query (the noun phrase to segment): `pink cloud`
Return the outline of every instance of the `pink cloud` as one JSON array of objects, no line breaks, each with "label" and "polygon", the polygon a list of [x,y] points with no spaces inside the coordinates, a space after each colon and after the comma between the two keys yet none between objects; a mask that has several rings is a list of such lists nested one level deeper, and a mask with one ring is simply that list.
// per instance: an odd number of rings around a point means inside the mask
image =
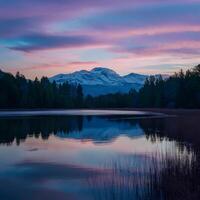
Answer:
[{"label": "pink cloud", "polygon": [[[98,36],[102,35],[102,33],[106,34],[106,37],[109,37],[113,39],[120,38],[124,38],[134,36],[156,35],[160,35],[170,33],[192,32],[200,32],[200,25],[196,25],[184,24],[186,25],[180,24],[176,24],[178,25],[162,25],[149,27],[137,28],[123,28],[111,30],[106,30],[100,31],[102,30],[95,31],[95,30],[91,33],[94,35]],[[85,34],[89,33],[89,30],[85,30]]]}]

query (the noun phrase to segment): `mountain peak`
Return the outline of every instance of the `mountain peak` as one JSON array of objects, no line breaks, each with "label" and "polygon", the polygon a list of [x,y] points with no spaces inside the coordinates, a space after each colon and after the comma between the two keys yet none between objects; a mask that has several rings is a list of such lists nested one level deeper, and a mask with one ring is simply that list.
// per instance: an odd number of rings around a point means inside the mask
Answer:
[{"label": "mountain peak", "polygon": [[105,72],[110,73],[117,74],[114,70],[104,67],[96,67],[92,69],[91,72],[98,72],[102,73]]},{"label": "mountain peak", "polygon": [[143,75],[135,74],[133,73],[126,76],[121,76],[111,69],[103,67],[96,67],[89,71],[84,70],[73,72],[74,73],[56,75],[56,76],[50,78],[50,81],[56,81],[56,83],[61,84],[65,82],[68,82],[72,84],[80,84],[83,86],[84,94],[89,94],[93,96],[99,95],[101,94],[114,93],[119,92],[124,93],[128,92],[131,88],[133,88],[137,90],[142,87],[147,76]]}]

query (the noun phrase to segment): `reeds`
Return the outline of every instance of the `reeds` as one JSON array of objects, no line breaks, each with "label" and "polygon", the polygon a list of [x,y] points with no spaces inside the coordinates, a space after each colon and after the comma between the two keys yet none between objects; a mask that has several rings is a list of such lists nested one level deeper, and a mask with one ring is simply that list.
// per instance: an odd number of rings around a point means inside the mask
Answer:
[{"label": "reeds", "polygon": [[92,195],[93,199],[98,200],[172,200],[195,200],[200,199],[200,176],[199,159],[195,155],[182,153],[175,151],[168,151],[164,152],[160,151],[152,154],[143,156],[139,163],[136,160],[136,155],[125,158],[120,157],[117,162],[108,162],[107,166],[105,166],[105,173],[88,179],[89,188]]}]

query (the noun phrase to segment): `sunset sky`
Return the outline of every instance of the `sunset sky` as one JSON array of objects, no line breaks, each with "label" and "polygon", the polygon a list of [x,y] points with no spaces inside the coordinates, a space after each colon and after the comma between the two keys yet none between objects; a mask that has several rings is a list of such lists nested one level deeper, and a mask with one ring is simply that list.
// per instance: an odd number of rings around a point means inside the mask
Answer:
[{"label": "sunset sky", "polygon": [[186,69],[200,63],[200,0],[94,0],[0,0],[0,69],[14,73],[18,71],[24,74],[29,78],[45,76],[51,76],[60,73],[65,73],[102,66],[111,68],[121,74],[127,74],[131,72],[147,74],[163,73],[168,74],[175,72],[181,68]]}]

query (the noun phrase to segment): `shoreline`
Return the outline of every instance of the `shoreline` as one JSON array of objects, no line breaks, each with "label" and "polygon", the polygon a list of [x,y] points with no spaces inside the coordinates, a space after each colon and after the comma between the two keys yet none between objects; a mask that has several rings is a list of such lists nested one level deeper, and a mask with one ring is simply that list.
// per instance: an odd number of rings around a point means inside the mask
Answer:
[{"label": "shoreline", "polygon": [[163,116],[163,114],[162,113],[158,113],[152,112],[131,110],[107,109],[62,109],[56,110],[51,109],[51,110],[42,109],[38,110],[39,109],[35,110],[0,110],[0,117],[11,117],[30,116],[106,116],[110,115],[123,116],[138,116],[142,117],[147,116]]},{"label": "shoreline", "polygon": [[18,109],[12,108],[14,109],[0,109],[0,117],[10,117],[15,116],[13,117],[22,116],[70,116],[74,115],[79,116],[93,116],[114,115],[122,115],[143,116],[152,116],[150,115],[163,117],[164,116],[188,116],[186,117],[193,116],[200,116],[200,109],[178,109],[156,108],[107,108],[83,109],[85,108],[77,109],[65,109],[57,108],[53,109],[40,108],[42,109],[37,108],[31,109]]},{"label": "shoreline", "polygon": [[105,110],[130,111],[153,112],[171,113],[187,113],[200,113],[200,109],[196,108],[193,109],[189,108],[169,108],[121,108],[117,107],[115,108],[10,108],[0,109],[0,112],[13,111],[19,112],[24,111],[61,111],[66,110],[64,111],[77,110]]}]

